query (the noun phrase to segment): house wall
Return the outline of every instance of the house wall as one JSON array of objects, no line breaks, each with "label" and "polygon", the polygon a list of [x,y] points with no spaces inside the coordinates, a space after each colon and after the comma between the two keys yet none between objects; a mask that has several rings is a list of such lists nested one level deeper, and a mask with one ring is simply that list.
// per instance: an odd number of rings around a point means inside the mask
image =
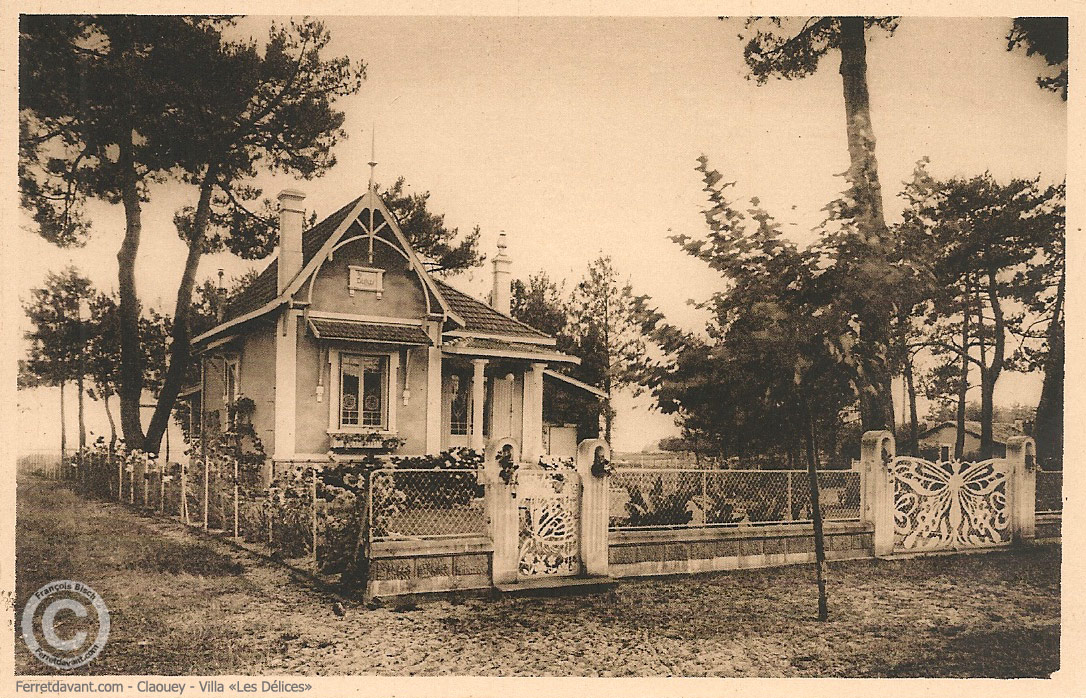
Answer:
[{"label": "house wall", "polygon": [[[956,427],[949,425],[943,425],[929,435],[920,438],[919,443],[921,449],[926,448],[938,449],[942,444],[950,444],[953,457],[953,448],[956,438]],[[979,453],[981,444],[979,437],[967,432],[965,436],[964,454],[968,456]],[[1007,447],[1003,443],[996,441],[994,445],[994,456],[998,458],[1005,457]]]},{"label": "house wall", "polygon": [[[953,457],[953,449],[956,439],[956,429],[951,426],[944,425],[934,432],[926,436],[921,438],[919,442],[921,447],[932,447],[938,449],[939,445],[948,444],[951,446],[951,453]],[[980,440],[976,437],[966,432],[964,451],[967,454],[979,451],[980,447]]]},{"label": "house wall", "polygon": [[275,394],[275,325],[269,322],[260,324],[245,338],[241,353],[239,388],[240,394],[253,400],[255,405],[252,424],[257,435],[261,440],[266,454],[274,454]]},{"label": "house wall", "polygon": [[[401,437],[408,441],[400,448],[399,453],[411,455],[421,455],[426,453],[426,442],[428,347],[415,347],[401,353],[401,359],[398,374],[399,388],[392,398],[397,412],[397,429]],[[410,392],[408,404],[403,404],[403,390],[405,386]]]},{"label": "house wall", "polygon": [[[299,322],[297,382],[295,453],[302,455],[326,454],[330,445],[328,433],[337,392],[332,383],[338,380],[338,366],[329,365],[329,348],[356,353],[395,353],[397,358],[396,384],[389,387],[389,408],[395,411],[396,432],[407,441],[396,453],[415,456],[425,453],[427,384],[427,351],[425,347],[405,349],[401,347],[347,342],[322,342],[313,337],[305,322]],[[421,281],[404,257],[383,241],[380,234],[374,244],[374,263],[369,265],[367,257],[368,242],[365,238],[346,244],[321,266],[314,279],[311,298],[308,284],[303,284],[295,296],[296,301],[310,300],[310,312],[423,320],[427,314],[425,294]],[[349,289],[350,266],[378,267],[385,270],[380,298],[374,292],[357,290],[352,295]],[[346,239],[360,232],[355,225],[342,239]],[[403,392],[406,386],[410,392],[408,403],[404,405]],[[318,403],[318,375],[324,388]]]},{"label": "house wall", "polygon": [[[332,404],[338,391],[332,389],[332,382],[338,380],[338,368],[329,365],[329,351],[321,352],[321,343],[311,333],[300,328],[298,351],[296,423],[296,453],[312,455],[327,453],[330,446],[328,432],[336,405]],[[396,432],[407,441],[396,453],[403,455],[421,455],[425,453],[427,386],[427,347],[418,347],[405,350],[397,346],[341,342],[324,342],[325,347],[348,353],[393,353],[397,355],[396,385],[390,386],[389,399],[390,409],[395,411]],[[324,389],[319,403],[317,399],[318,372],[320,372]],[[410,391],[408,403],[404,405],[403,392],[406,385]]]},{"label": "house wall", "polygon": [[[311,310],[340,313],[403,318],[423,318],[426,314],[426,302],[421,280],[414,271],[410,271],[407,260],[386,244],[376,241],[374,248],[375,256],[373,266],[367,263],[368,242],[363,238],[346,245],[334,253],[333,259],[327,260],[316,275],[313,288]],[[356,291],[352,297],[348,289],[349,269],[351,265],[377,267],[385,270],[383,277],[383,291],[379,300],[374,292]],[[308,284],[300,289],[295,298],[304,301],[308,296]]]},{"label": "house wall", "polygon": [[[329,425],[329,400],[327,352],[323,361],[319,343],[306,328],[304,323],[299,323],[296,381],[295,452],[299,454],[323,454],[329,450],[329,438],[327,433]],[[324,373],[324,390],[318,403],[318,372]]]}]

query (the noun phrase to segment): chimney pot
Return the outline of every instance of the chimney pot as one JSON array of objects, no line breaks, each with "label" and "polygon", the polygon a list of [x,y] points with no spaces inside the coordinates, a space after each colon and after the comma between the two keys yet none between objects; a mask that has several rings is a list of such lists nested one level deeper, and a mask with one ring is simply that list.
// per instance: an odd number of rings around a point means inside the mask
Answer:
[{"label": "chimney pot", "polygon": [[498,252],[492,261],[493,267],[493,284],[491,294],[491,304],[497,310],[505,314],[509,314],[511,305],[511,259],[504,253],[507,247],[506,234],[503,230],[499,235],[497,245]]},{"label": "chimney pot", "polygon": [[278,196],[280,207],[280,223],[278,257],[278,290],[281,294],[300,271],[302,266],[302,232],[304,212],[303,204],[306,197],[303,192],[293,189],[283,189]]}]

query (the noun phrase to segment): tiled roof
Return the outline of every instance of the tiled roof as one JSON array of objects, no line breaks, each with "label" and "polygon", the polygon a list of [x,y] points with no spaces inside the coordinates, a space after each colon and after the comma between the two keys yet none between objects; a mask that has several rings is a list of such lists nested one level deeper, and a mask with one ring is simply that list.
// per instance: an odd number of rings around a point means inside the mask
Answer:
[{"label": "tiled roof", "polygon": [[[451,309],[465,321],[465,331],[537,339],[552,339],[549,336],[507,315],[437,279],[433,279]],[[277,260],[273,260],[225,309],[224,321],[232,320],[254,311],[274,301],[278,294],[278,279]],[[303,267],[312,260],[362,198],[358,197],[304,232],[302,241]],[[375,211],[375,226],[379,226],[383,219],[380,211]]]},{"label": "tiled roof", "polygon": [[321,318],[309,318],[318,339],[328,339],[398,344],[425,345],[433,344],[430,339],[419,325],[398,325],[382,324],[348,320],[333,320]]},{"label": "tiled roof", "polygon": [[[277,260],[273,260],[250,285],[240,292],[237,298],[225,308],[224,321],[236,318],[258,309],[277,298],[278,282]],[[360,196],[304,232],[302,237],[303,267],[310,262],[361,199]]]},{"label": "tiled roof", "polygon": [[533,359],[543,361],[553,361],[573,363],[578,363],[578,358],[562,353],[552,346],[523,342],[510,341],[476,337],[457,337],[446,341],[442,348],[452,353],[464,354],[469,356],[478,350],[478,356],[502,355],[517,358]]},{"label": "tiled roof", "polygon": [[269,265],[246,287],[241,291],[235,299],[226,306],[224,313],[224,321],[228,321],[254,311],[270,302],[276,298],[278,281],[277,260],[273,259]]},{"label": "tiled roof", "polygon": [[435,279],[436,283],[452,310],[466,322],[465,330],[470,332],[544,339],[550,339],[549,336],[461,292],[443,281]]},{"label": "tiled roof", "polygon": [[[1022,436],[1023,432],[1016,428],[1014,424],[998,422],[993,422],[993,441],[1004,444],[1011,438],[1015,436]],[[944,421],[933,426],[920,434],[920,439],[928,436],[943,428],[951,428],[956,429],[956,422],[952,421]],[[981,422],[972,420],[967,420],[965,425],[967,433],[979,439],[981,436],[982,427]]]}]

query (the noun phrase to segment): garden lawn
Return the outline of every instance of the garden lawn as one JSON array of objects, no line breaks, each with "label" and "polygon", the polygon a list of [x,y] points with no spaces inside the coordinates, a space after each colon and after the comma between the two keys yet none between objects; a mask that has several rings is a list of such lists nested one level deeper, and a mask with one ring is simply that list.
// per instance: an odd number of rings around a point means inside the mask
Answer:
[{"label": "garden lawn", "polygon": [[[846,676],[1043,677],[1058,669],[1060,629],[1060,547],[895,561],[830,562],[828,580],[830,622],[817,623],[813,568],[805,566],[621,582],[613,592],[594,596],[541,599],[462,599],[371,610],[361,602],[348,602],[342,618],[332,612],[335,600],[278,566],[166,520],[145,517],[123,506],[84,500],[54,482],[24,475],[18,484],[16,613],[35,589],[54,578],[84,581],[101,594],[111,610],[111,634],[102,654],[74,674],[296,674],[638,676]],[[16,671],[25,674],[53,673],[16,640]]]}]

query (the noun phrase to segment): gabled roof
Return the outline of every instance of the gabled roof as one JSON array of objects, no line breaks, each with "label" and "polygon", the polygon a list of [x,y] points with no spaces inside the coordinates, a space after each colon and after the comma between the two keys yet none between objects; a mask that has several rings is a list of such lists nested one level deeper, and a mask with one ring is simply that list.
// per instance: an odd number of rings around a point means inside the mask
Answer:
[{"label": "gabled roof", "polygon": [[471,297],[440,280],[434,279],[451,307],[465,322],[464,331],[485,334],[499,335],[539,339],[551,339],[551,337],[522,322],[502,313],[488,305]]},{"label": "gabled roof", "polygon": [[[241,291],[235,300],[225,308],[223,321],[226,322],[256,310],[277,298],[278,276],[277,259],[273,259],[251,284]],[[303,268],[317,253],[343,222],[362,197],[358,197],[304,232],[302,236]]]},{"label": "gabled roof", "polygon": [[224,331],[227,326],[234,325],[272,310],[298,289],[305,279],[315,273],[337,242],[334,238],[352,224],[351,217],[365,210],[373,209],[375,230],[387,221],[387,229],[403,248],[412,265],[420,275],[429,305],[440,307],[448,318],[461,327],[453,331],[488,338],[509,338],[514,341],[554,345],[554,338],[511,317],[431,276],[421,263],[391,213],[377,194],[370,192],[355,199],[304,232],[302,238],[302,269],[281,295],[278,289],[278,266],[276,258],[225,308],[223,322],[195,339],[201,341]]},{"label": "gabled roof", "polygon": [[[993,440],[1004,445],[1011,437],[1025,435],[1012,424],[997,422],[993,422]],[[922,439],[944,428],[957,429],[957,424],[953,421],[945,421],[935,425],[919,434],[918,438]],[[965,426],[966,433],[977,438],[981,438],[981,422],[972,420],[967,420]]]}]

